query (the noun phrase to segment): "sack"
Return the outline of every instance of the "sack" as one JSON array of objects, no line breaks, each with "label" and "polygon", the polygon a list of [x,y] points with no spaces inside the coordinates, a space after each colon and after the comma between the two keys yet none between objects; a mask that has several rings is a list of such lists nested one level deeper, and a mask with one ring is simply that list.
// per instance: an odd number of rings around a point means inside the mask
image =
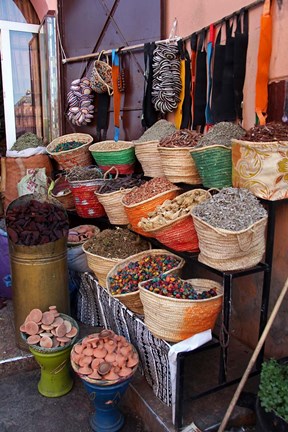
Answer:
[{"label": "sack", "polygon": [[48,179],[46,175],[46,168],[32,168],[26,170],[26,174],[20,181],[17,185],[17,188],[19,197],[23,195],[30,194],[34,193],[47,194],[48,190],[48,185],[47,181]]},{"label": "sack", "polygon": [[112,73],[112,68],[109,64],[108,60],[108,56],[106,56],[106,61],[99,60],[104,51],[101,51],[98,58],[95,62],[91,73],[90,82],[91,87],[95,92],[100,94],[103,93],[108,92],[109,96],[113,94]]}]

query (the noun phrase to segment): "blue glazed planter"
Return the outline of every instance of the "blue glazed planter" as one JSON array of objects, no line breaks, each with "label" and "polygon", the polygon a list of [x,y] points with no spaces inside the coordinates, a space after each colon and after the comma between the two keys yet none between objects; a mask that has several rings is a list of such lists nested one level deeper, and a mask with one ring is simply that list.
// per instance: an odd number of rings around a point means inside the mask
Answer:
[{"label": "blue glazed planter", "polygon": [[90,418],[90,424],[93,431],[98,432],[115,432],[120,430],[124,423],[124,417],[118,407],[119,402],[127,389],[131,380],[131,377],[117,384],[111,385],[105,385],[103,386],[88,382],[81,378],[85,388],[89,395],[90,399],[94,405],[95,411]]}]

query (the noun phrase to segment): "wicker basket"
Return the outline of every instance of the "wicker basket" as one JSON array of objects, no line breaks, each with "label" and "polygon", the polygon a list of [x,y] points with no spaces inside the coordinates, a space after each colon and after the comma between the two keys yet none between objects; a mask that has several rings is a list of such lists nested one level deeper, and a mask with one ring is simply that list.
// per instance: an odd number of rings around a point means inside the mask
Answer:
[{"label": "wicker basket", "polygon": [[107,140],[107,141],[98,142],[90,146],[89,149],[95,161],[101,170],[105,171],[113,166],[118,169],[119,174],[131,174],[134,172],[135,156],[135,149],[133,143],[124,141],[111,141]]},{"label": "wicker basket", "polygon": [[[186,214],[188,215],[181,216],[173,220],[158,228],[147,230],[146,231],[149,236],[154,238],[160,242],[164,245],[176,251],[195,252],[199,251],[198,238],[195,228],[193,220],[191,214]],[[194,189],[185,193],[181,194],[181,196],[190,195],[196,192],[200,189]],[[207,200],[211,196],[210,192],[206,191]],[[202,189],[199,190],[203,191]]]},{"label": "wicker basket", "polygon": [[164,177],[165,175],[162,167],[160,154],[158,148],[159,140],[152,140],[154,141],[139,142],[135,142],[135,154],[142,167],[145,176],[154,178],[155,177]]},{"label": "wicker basket", "polygon": [[232,159],[231,155],[232,153],[231,148],[220,145],[212,145],[190,150],[190,154],[194,161],[200,176],[202,185],[207,188],[217,188],[232,187]]},{"label": "wicker basket", "polygon": [[149,281],[139,283],[140,294],[140,298],[143,304],[144,310],[144,319],[148,329],[157,337],[172,342],[178,342],[206,330],[214,328],[219,313],[222,307],[223,293],[223,289],[221,285],[214,281],[206,279],[189,279],[188,282],[192,283],[195,290],[199,292],[213,288],[217,289],[217,296],[206,299],[197,300],[179,299],[163,296],[147,290],[145,286],[149,285]]},{"label": "wicker basket", "polygon": [[199,261],[209,266],[222,271],[240,270],[252,267],[260,262],[265,251],[265,231],[268,217],[264,217],[246,229],[237,232],[214,227],[205,222],[198,217],[194,215],[192,209],[192,215],[196,231],[198,236],[200,253],[198,257]]},{"label": "wicker basket", "polygon": [[103,206],[108,217],[110,223],[117,225],[128,225],[129,221],[122,202],[123,196],[128,193],[131,189],[121,189],[118,191],[102,194],[95,192],[95,194],[100,202]]},{"label": "wicker basket", "polygon": [[175,188],[169,190],[156,195],[144,201],[138,202],[139,203],[129,205],[125,204],[125,196],[121,199],[132,230],[144,236],[149,236],[145,231],[138,227],[138,223],[142,217],[147,217],[149,212],[153,211],[158,206],[162,204],[165,200],[169,199],[171,200],[181,193],[181,189],[175,186]]},{"label": "wicker basket", "polygon": [[[93,163],[93,159],[89,151],[89,147],[93,141],[93,137],[91,135],[82,133],[73,133],[71,134],[64,135],[55,139],[48,145],[46,149],[49,154],[55,159],[62,169],[70,169],[76,166],[88,166]],[[55,152],[54,151],[58,144],[69,142],[74,142],[72,141],[83,143],[82,145],[74,149],[69,150],[65,151]]]},{"label": "wicker basket", "polygon": [[[69,184],[66,178],[62,176],[57,179],[56,180],[53,188],[51,192],[51,196],[58,200],[64,207],[67,210],[76,208],[75,207],[74,198],[72,192],[71,192]],[[57,194],[61,191],[63,191],[63,194],[59,195]]]},{"label": "wicker basket", "polygon": [[275,200],[288,199],[287,166],[288,141],[268,142],[251,142],[233,139],[232,142],[232,179],[233,187],[243,187],[248,189],[256,196],[263,199],[274,201]]},{"label": "wicker basket", "polygon": [[181,182],[194,185],[201,184],[202,182],[197,170],[196,166],[189,152],[191,149],[191,147],[175,147],[171,148],[167,147],[161,147],[159,144],[158,148],[160,155],[163,172],[167,179],[174,183],[178,183]]},{"label": "wicker basket", "polygon": [[118,263],[111,269],[107,275],[106,284],[108,292],[120,301],[129,309],[133,311],[134,313],[144,315],[143,306],[140,297],[139,290],[129,293],[116,295],[111,293],[110,286],[110,280],[117,272],[121,270],[125,267],[131,262],[135,262],[141,259],[146,256],[157,256],[162,255],[171,256],[179,260],[179,264],[174,268],[170,270],[162,273],[165,274],[169,274],[173,273],[176,277],[181,275],[181,271],[185,263],[184,259],[174,254],[163,249],[152,249],[149,251],[144,251],[133,255],[122,261]]},{"label": "wicker basket", "polygon": [[105,210],[101,203],[99,202],[97,197],[94,192],[100,188],[103,184],[104,179],[92,179],[94,180],[73,181],[69,181],[69,183],[74,199],[76,211],[79,216],[85,218],[92,218],[105,216]]}]

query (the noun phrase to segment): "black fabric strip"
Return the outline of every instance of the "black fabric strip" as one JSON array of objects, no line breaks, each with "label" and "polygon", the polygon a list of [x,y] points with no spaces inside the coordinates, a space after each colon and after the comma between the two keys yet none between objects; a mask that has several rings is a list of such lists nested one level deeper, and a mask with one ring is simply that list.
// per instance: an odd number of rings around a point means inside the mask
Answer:
[{"label": "black fabric strip", "polygon": [[[243,89],[245,78],[246,66],[246,62],[248,42],[248,10],[239,14],[237,21],[237,25],[235,33],[234,52],[234,89],[235,107],[236,117],[241,120],[243,119],[242,112]],[[243,19],[243,30],[242,32],[241,25]]]},{"label": "black fabric strip", "polygon": [[[110,100],[110,97],[107,91],[106,93],[98,94],[97,97],[97,102],[98,100],[97,106],[98,110],[97,111],[97,124],[96,135],[97,141],[105,140],[106,138],[108,126],[108,112]],[[103,130],[103,135],[101,135],[101,130]]]},{"label": "black fabric strip", "polygon": [[195,89],[194,108],[193,129],[197,126],[205,127],[205,112],[206,102],[207,80],[206,51],[204,46],[205,38],[205,30],[203,30],[199,36],[198,46],[197,51],[196,66]]},{"label": "black fabric strip", "polygon": [[158,119],[158,114],[156,111],[152,102],[152,98],[151,94],[152,90],[153,72],[152,65],[153,53],[156,46],[154,42],[150,43],[144,43],[144,61],[145,67],[144,76],[145,80],[144,89],[144,94],[142,106],[142,112],[141,123],[144,128],[148,128],[152,126]]},{"label": "black fabric strip", "polygon": [[181,128],[182,129],[190,127],[191,123],[191,105],[192,101],[191,96],[191,80],[190,63],[190,59],[188,51],[185,49],[184,55],[185,57],[185,92],[184,99],[182,107],[182,120],[180,129]]},{"label": "black fabric strip", "polygon": [[214,57],[213,78],[212,76],[213,83],[211,103],[211,109],[214,121],[217,122],[220,116],[221,108],[221,100],[223,77],[223,72],[225,59],[225,55],[226,45],[221,45],[221,41],[222,27],[220,27],[216,40],[214,51]]}]

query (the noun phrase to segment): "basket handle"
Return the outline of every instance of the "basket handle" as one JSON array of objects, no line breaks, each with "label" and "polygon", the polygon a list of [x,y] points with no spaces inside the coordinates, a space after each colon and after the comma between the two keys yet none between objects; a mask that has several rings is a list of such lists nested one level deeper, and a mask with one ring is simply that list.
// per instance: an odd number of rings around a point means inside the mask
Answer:
[{"label": "basket handle", "polygon": [[111,168],[106,171],[103,177],[103,179],[107,180],[105,179],[107,179],[107,174],[111,172],[113,170],[117,171],[116,172],[114,180],[115,179],[117,179],[119,174],[119,172],[117,168],[118,167],[112,166]]},{"label": "basket handle", "polygon": [[237,238],[239,247],[242,252],[247,252],[250,248],[253,241],[254,235],[254,231],[255,230],[251,229],[252,230],[247,233],[246,239],[246,241],[249,235],[250,237],[250,242],[247,243],[249,243],[248,246],[244,247],[243,233],[242,235],[242,239],[241,241],[241,236],[237,234]]},{"label": "basket handle", "polygon": [[[103,53],[106,51],[102,50],[101,51],[98,56],[97,60],[99,61],[101,60],[101,56],[105,54]],[[105,53],[106,63],[109,64],[109,61],[107,53],[106,55]]]}]

